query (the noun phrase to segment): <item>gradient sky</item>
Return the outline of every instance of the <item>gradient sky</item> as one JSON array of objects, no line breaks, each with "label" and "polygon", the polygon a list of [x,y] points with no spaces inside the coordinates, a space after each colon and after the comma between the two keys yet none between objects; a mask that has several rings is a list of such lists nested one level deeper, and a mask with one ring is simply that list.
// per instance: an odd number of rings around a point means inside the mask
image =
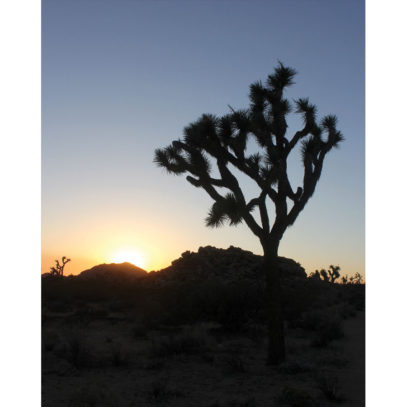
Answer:
[{"label": "gradient sky", "polygon": [[[254,81],[265,79],[279,60],[297,70],[296,84],[287,91],[288,98],[307,97],[317,105],[320,116],[333,112],[339,119],[338,127],[346,138],[340,149],[328,153],[316,192],[293,226],[287,231],[280,246],[280,255],[293,258],[304,266],[308,272],[333,264],[340,265],[344,274],[364,273],[364,207],[365,203],[364,114],[364,2],[359,0],[313,1],[205,1],[43,0],[42,69],[42,232],[43,272],[47,272],[54,259],[65,255],[73,259],[65,271],[75,274],[98,263],[111,262],[116,251],[126,248],[140,252],[145,258],[144,267],[149,270],[165,267],[185,250],[197,250],[199,246],[210,245],[226,248],[233,245],[261,254],[261,245],[245,225],[215,229],[206,228],[203,222],[212,201],[202,189],[193,188],[183,177],[170,176],[153,164],[154,150],[182,136],[183,127],[205,113],[226,114],[229,104],[236,108],[248,107],[248,85]],[[290,161],[290,175],[295,187],[300,178],[301,167],[297,151]],[[296,117],[289,122],[289,136],[299,128],[300,121]],[[251,186],[242,180],[243,188],[250,192]]]}]

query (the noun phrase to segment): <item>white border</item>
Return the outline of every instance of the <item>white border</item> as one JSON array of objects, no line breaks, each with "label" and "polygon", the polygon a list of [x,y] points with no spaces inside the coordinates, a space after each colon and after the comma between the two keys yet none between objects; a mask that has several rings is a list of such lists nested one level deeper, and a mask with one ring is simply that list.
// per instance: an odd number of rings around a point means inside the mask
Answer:
[{"label": "white border", "polygon": [[406,87],[407,61],[405,50],[406,26],[406,9],[405,2],[396,0],[384,1],[368,0],[366,5],[367,17],[367,69],[366,73],[367,87],[366,102],[367,112],[366,145],[367,156],[366,209],[367,225],[366,229],[367,331],[367,406],[400,405],[405,403],[405,365],[407,361],[406,314],[407,278],[405,270],[406,234],[406,160],[407,154],[406,143],[407,135],[405,130],[407,85]]},{"label": "white border", "polygon": [[[404,270],[405,266],[406,196],[406,150],[405,118],[407,89],[405,76],[407,71],[404,39],[407,35],[405,28],[406,9],[403,2],[395,0],[381,1],[367,0],[367,172],[366,242],[367,266],[367,406],[398,405],[405,400],[404,381],[404,369],[407,358],[405,319],[407,278]],[[40,2],[33,0],[2,2],[0,13],[0,33],[2,40],[1,89],[1,150],[0,169],[2,176],[1,220],[2,230],[2,292],[0,306],[2,313],[1,360],[5,377],[0,395],[3,406],[40,405],[40,146]]]},{"label": "white border", "polygon": [[41,268],[40,255],[40,230],[41,214],[40,210],[41,156],[40,137],[41,117],[40,110],[41,40],[41,15],[40,2],[33,0],[1,2],[0,11],[1,65],[0,102],[1,118],[0,122],[1,146],[0,173],[2,177],[1,188],[1,223],[2,239],[1,243],[2,291],[0,298],[1,320],[1,335],[0,358],[3,372],[0,404],[4,406],[40,406],[41,371],[40,366],[40,272]]}]

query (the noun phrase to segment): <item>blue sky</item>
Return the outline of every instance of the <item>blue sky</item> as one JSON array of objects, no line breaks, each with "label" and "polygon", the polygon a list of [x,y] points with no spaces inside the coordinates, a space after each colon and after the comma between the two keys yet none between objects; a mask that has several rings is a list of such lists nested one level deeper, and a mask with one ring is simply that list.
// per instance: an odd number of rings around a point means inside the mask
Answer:
[{"label": "blue sky", "polygon": [[[99,262],[109,262],[112,252],[123,247],[133,247],[145,255],[147,269],[163,267],[185,250],[196,250],[199,246],[209,244],[220,247],[237,246],[260,253],[260,245],[244,224],[236,228],[207,229],[203,222],[212,200],[201,190],[195,189],[181,177],[170,177],[152,163],[155,148],[164,146],[182,135],[182,128],[203,113],[225,114],[228,104],[239,109],[248,105],[248,87],[254,80],[265,79],[279,60],[297,70],[296,84],[286,93],[290,98],[307,97],[318,106],[320,115],[335,113],[339,119],[339,127],[346,139],[339,150],[332,151],[326,159],[322,176],[313,197],[293,227],[287,231],[280,246],[280,254],[298,260],[308,271],[338,263],[346,274],[364,270],[364,92],[364,1],[121,1],[43,1],[42,112],[43,116],[42,155],[42,234],[44,272],[50,265],[53,258],[64,255],[72,257],[72,271],[78,271]],[[297,152],[290,161],[292,180],[299,180],[301,168]],[[294,118],[289,123],[289,131],[295,132],[301,122]]]}]

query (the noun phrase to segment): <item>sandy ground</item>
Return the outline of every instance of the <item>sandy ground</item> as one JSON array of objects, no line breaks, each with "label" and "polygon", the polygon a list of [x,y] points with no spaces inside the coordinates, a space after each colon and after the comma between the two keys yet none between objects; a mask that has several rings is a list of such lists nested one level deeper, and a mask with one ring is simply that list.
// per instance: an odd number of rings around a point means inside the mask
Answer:
[{"label": "sandy ground", "polygon": [[345,336],[341,342],[343,353],[350,363],[344,368],[339,377],[340,379],[340,383],[344,390],[343,392],[348,395],[347,402],[343,404],[350,407],[359,407],[365,405],[365,312],[359,312],[356,317],[345,321],[344,326]]},{"label": "sandy ground", "polygon": [[[325,348],[310,347],[310,337],[305,331],[290,329],[287,333],[287,362],[279,368],[269,368],[264,364],[266,343],[262,330],[255,330],[249,335],[214,335],[209,324],[186,327],[182,329],[151,331],[145,335],[137,331],[131,322],[112,319],[99,319],[80,325],[66,317],[49,318],[44,325],[43,358],[43,406],[49,407],[68,406],[138,406],[223,407],[244,406],[248,407],[297,406],[328,406],[339,405],[353,407],[364,406],[364,379],[365,348],[364,313],[358,312],[355,317],[344,321],[344,338],[332,342]],[[180,352],[166,351],[162,345],[172,340],[176,342],[185,336],[193,339],[196,347],[188,352],[181,345]],[[68,341],[76,344],[78,367],[67,356]],[[321,386],[322,381],[330,391],[342,401],[329,400]],[[290,396],[280,397],[285,392]]]}]

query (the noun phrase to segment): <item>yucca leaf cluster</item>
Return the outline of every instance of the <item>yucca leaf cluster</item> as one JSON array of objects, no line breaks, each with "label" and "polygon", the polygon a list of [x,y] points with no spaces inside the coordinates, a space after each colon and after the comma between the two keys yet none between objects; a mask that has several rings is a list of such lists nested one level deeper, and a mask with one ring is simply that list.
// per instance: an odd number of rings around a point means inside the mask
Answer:
[{"label": "yucca leaf cluster", "polygon": [[[317,108],[306,98],[300,98],[291,102],[283,96],[285,89],[294,84],[295,70],[279,63],[264,84],[260,81],[251,84],[249,93],[250,103],[249,108],[241,110],[230,108],[231,112],[220,117],[210,114],[204,114],[196,121],[185,127],[183,138],[173,141],[169,146],[155,151],[155,163],[175,175],[187,174],[186,179],[193,185],[204,189],[215,201],[206,219],[207,226],[218,227],[228,221],[231,226],[245,221],[251,230],[262,240],[272,235],[280,238],[287,227],[293,223],[313,193],[321,172],[325,156],[333,147],[337,147],[343,139],[341,132],[337,130],[337,117],[331,114],[317,121]],[[304,171],[303,184],[294,191],[287,176],[287,157],[299,143],[300,144]],[[259,196],[247,201],[232,170],[237,170],[255,181],[261,192]],[[290,113],[302,115],[303,127],[290,136],[288,130],[287,117]],[[275,204],[276,214],[274,225],[270,224],[266,203],[267,198]],[[247,153],[248,140],[254,138],[258,147],[258,152],[251,154]],[[257,208],[260,215],[260,225],[253,216],[252,211]],[[218,175],[214,178],[212,166],[216,166]],[[291,199],[293,206],[288,210],[287,199]],[[222,189],[229,190],[225,193],[221,193]]]}]

